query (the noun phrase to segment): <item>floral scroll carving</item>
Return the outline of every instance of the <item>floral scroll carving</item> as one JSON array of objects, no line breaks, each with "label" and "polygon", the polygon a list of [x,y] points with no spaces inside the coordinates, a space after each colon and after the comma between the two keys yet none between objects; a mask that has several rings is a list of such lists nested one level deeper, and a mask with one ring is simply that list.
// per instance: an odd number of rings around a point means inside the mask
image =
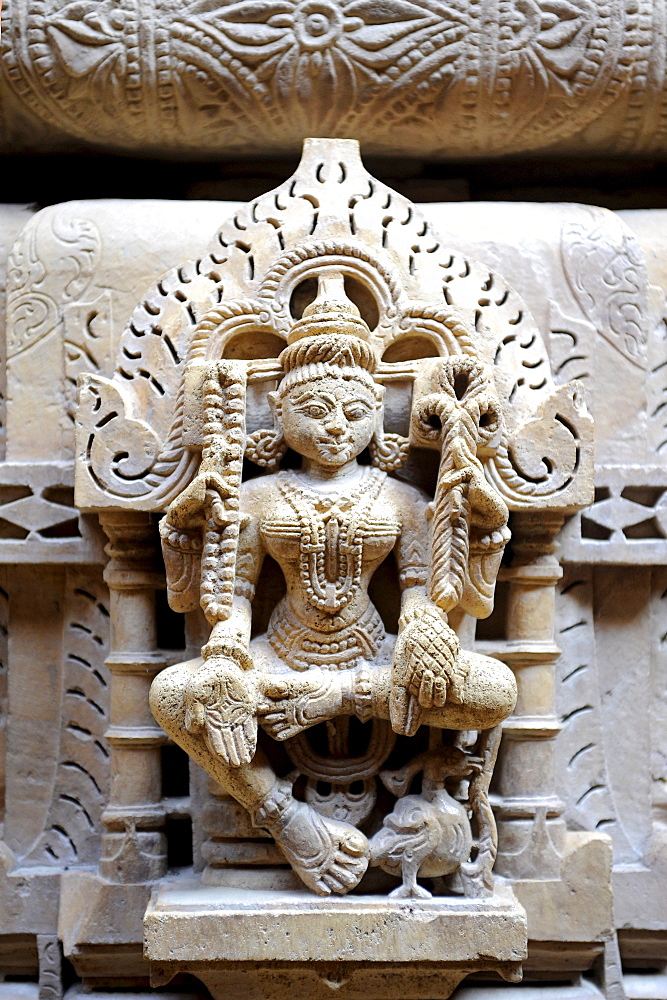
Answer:
[{"label": "floral scroll carving", "polygon": [[[249,815],[249,823],[271,835],[300,880],[316,894],[346,893],[362,881],[369,865],[402,882],[391,890],[397,898],[430,895],[423,879],[444,880],[445,889],[476,897],[492,893],[496,838],[488,791],[504,718],[512,711],[517,693],[513,673],[502,662],[466,649],[457,631],[465,616],[489,616],[512,510],[572,510],[588,500],[591,422],[576,386],[554,386],[543,341],[524,304],[499,275],[445,247],[415,206],[371,177],[363,168],[353,140],[308,140],[298,172],[283,185],[246,206],[215,235],[207,255],[166,274],[146,296],[124,331],[114,379],[81,375],[77,421],[77,502],[87,510],[158,511],[170,604],[178,612],[202,610],[210,632],[200,657],[164,670],[153,683],[150,706],[161,725]],[[370,580],[391,552],[396,561],[400,610],[393,632],[369,596]],[[254,635],[252,610],[267,555],[280,567],[286,586],[262,632]],[[415,485],[429,452],[435,452],[437,469],[429,495]],[[244,475],[244,457],[258,474]]]},{"label": "floral scroll carving", "polygon": [[[62,5],[50,0],[17,0],[4,12],[5,76],[18,97],[34,112],[69,133],[108,145],[182,148],[213,153],[253,148],[260,129],[264,148],[294,148],[306,134],[365,135],[371,149],[419,148],[431,155],[469,155],[471,151],[500,152],[549,145],[576,135],[634,87],[633,111],[648,98],[648,85],[640,81],[633,65],[643,59],[646,39],[633,30],[636,8],[627,0],[508,0],[500,5],[459,0],[390,0],[379,5],[369,0],[272,0],[266,3],[189,0],[175,8],[166,0],[148,5],[141,0],[78,0]],[[625,143],[642,123],[629,122]],[[140,27],[148,17],[154,28],[147,36]]]}]

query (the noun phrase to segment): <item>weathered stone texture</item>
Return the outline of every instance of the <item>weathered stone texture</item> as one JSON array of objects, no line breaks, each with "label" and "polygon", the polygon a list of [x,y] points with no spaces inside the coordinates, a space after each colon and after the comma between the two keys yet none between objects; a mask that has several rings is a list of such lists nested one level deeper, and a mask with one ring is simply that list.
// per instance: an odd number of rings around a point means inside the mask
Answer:
[{"label": "weathered stone texture", "polygon": [[[621,996],[620,957],[629,969],[658,967],[665,954],[665,757],[664,612],[667,556],[665,435],[666,212],[610,212],[589,206],[468,203],[413,205],[379,187],[354,205],[347,160],[341,156],[337,239],[386,241],[422,307],[444,274],[464,318],[489,313],[503,351],[518,338],[511,363],[520,399],[563,392],[566,383],[579,379],[596,422],[593,504],[573,513],[590,495],[573,492],[562,508],[533,513],[522,499],[510,498],[513,559],[500,569],[496,611],[487,623],[464,618],[457,625],[463,649],[503,659],[516,676],[519,700],[505,724],[493,801],[499,828],[497,886],[510,881],[516,901],[507,904],[511,956],[492,929],[500,897],[468,903],[479,949],[455,969],[421,951],[420,968],[403,966],[388,936],[375,963],[347,969],[317,920],[341,928],[337,946],[370,917],[356,897],[320,903],[301,892],[271,836],[252,826],[248,813],[193,764],[190,790],[171,791],[168,740],[149,714],[148,688],[163,668],[197,655],[209,632],[198,613],[187,611],[182,649],[164,649],[167,611],[155,594],[164,584],[152,518],[186,485],[176,476],[157,498],[148,472],[136,467],[109,500],[105,475],[132,445],[131,435],[104,436],[119,413],[168,441],[187,337],[218,303],[220,283],[244,305],[209,328],[212,361],[249,366],[248,457],[272,460],[282,445],[264,387],[281,376],[274,359],[291,325],[265,295],[261,337],[242,326],[274,256],[333,220],[337,213],[307,185],[243,205],[217,202],[75,202],[34,211],[11,206],[0,214],[0,281],[7,272],[7,456],[0,466],[0,632],[2,636],[0,691],[7,722],[0,732],[0,786],[6,785],[0,868],[0,966],[36,980],[15,985],[17,998],[46,994],[60,978],[56,939],[86,986],[147,989],[150,961],[156,985],[183,971],[193,972],[217,995],[242,992],[250,997],[317,996],[445,997],[467,972],[519,962],[525,910],[529,947],[525,976],[556,980],[596,970],[596,985],[521,987],[536,1000]],[[80,514],[74,504],[75,380],[82,372],[84,384],[106,393],[105,410],[79,413],[84,506],[105,514]],[[189,401],[181,426],[195,472],[206,431],[202,370],[184,379]],[[386,379],[385,417],[398,459],[411,428],[405,383]],[[78,39],[52,30],[49,45],[70,53],[87,44],[111,12],[102,4],[92,19],[79,3],[66,8],[64,21],[85,24]],[[188,840],[173,829],[192,819],[198,876],[166,875],[168,846]],[[390,362],[415,366],[398,320],[386,313],[381,348]],[[626,974],[628,1000],[658,1000],[664,976]],[[303,933],[288,956],[278,957],[290,907],[302,914]],[[367,890],[385,908],[390,875],[374,870]],[[418,926],[428,927],[435,902],[405,903]],[[514,408],[504,398],[516,442],[530,404]],[[279,899],[270,915],[237,901],[247,892],[256,900]],[[578,471],[585,465],[587,424],[577,424]],[[270,580],[260,585],[262,616],[278,591]],[[208,932],[222,912],[228,933],[221,944]],[[252,948],[273,940],[270,971]],[[417,382],[416,398],[435,388],[432,372]],[[429,476],[425,462],[405,466],[408,476]],[[2,983],[0,1000],[14,1000],[13,983]],[[420,311],[418,336],[434,338]],[[158,897],[148,904],[153,879],[163,879]],[[88,456],[88,441],[113,444]],[[492,986],[460,988],[485,998]],[[261,356],[240,360],[251,342]],[[141,955],[145,911],[148,959]]]}]

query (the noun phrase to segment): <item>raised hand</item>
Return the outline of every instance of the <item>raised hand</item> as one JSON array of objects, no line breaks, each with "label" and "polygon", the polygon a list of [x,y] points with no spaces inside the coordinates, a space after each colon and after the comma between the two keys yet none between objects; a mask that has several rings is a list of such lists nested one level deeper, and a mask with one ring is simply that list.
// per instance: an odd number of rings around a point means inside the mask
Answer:
[{"label": "raised hand", "polygon": [[235,767],[250,763],[256,751],[257,727],[254,705],[242,670],[234,660],[225,656],[214,656],[206,660],[189,682],[185,691],[185,726],[190,733],[201,732],[210,752],[223,759],[226,764]]},{"label": "raised hand", "polygon": [[167,510],[167,520],[170,525],[181,530],[197,526],[206,515],[207,508],[211,498],[210,491],[218,499],[227,498],[230,494],[230,487],[222,475],[214,469],[210,468],[201,470],[188,486],[176,497]]},{"label": "raised hand", "polygon": [[458,700],[458,690],[461,680],[459,663],[460,649],[458,638],[437,609],[430,613],[421,615],[417,612],[405,625],[396,642],[392,672],[392,692],[390,698],[390,716],[392,727],[396,733],[412,736],[422,723],[425,710],[444,707],[449,693],[450,700]]}]

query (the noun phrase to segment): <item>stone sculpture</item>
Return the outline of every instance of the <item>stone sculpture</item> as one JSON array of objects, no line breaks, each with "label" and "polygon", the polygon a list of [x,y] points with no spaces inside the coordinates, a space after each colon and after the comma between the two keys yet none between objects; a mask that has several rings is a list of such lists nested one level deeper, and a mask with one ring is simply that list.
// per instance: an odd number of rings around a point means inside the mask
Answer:
[{"label": "stone sculpture", "polygon": [[[333,270],[321,278],[318,296],[293,326],[280,360],[285,374],[271,400],[276,422],[274,434],[255,433],[251,454],[263,464],[272,466],[287,446],[302,457],[301,471],[277,471],[236,487],[233,449],[243,445],[226,390],[235,390],[234,371],[225,366],[203,384],[207,418],[202,463],[198,476],[170,506],[161,530],[176,605],[183,607],[182,580],[188,580],[191,602],[200,598],[212,631],[201,660],[166,670],[153,683],[151,704],[157,719],[179,744],[252,813],[254,824],[269,830],[304,883],[319,893],[344,892],[358,883],[369,861],[367,839],[352,825],[333,820],[338,804],[295,800],[289,781],[280,780],[257,745],[257,721],[276,740],[291,740],[316,724],[348,718],[389,721],[394,734],[413,736],[421,724],[453,730],[493,730],[511,711],[517,695],[513,674],[501,661],[462,651],[446,615],[457,606],[489,613],[497,569],[508,534],[506,505],[484,478],[478,451],[500,436],[499,406],[489,376],[473,358],[455,358],[440,369],[441,392],[421,400],[419,416],[425,434],[432,433],[428,415],[440,413],[447,442],[434,513],[432,553],[429,559],[428,499],[416,489],[386,475],[400,460],[401,441],[386,441],[382,428],[382,389],[371,376],[378,363],[369,344],[370,331],[344,292],[343,273]],[[392,550],[396,552],[402,595],[399,640],[387,635],[367,590],[373,573]],[[287,593],[274,610],[266,633],[250,641],[251,604],[265,553],[272,556],[285,574]],[[467,815],[460,807],[454,845],[439,862],[429,853],[429,874],[446,875],[469,857],[472,841]],[[412,851],[410,831],[385,853],[381,833],[371,842],[373,862],[387,866],[392,853]],[[475,766],[460,749],[459,778],[469,777]],[[370,444],[375,467],[360,467],[356,458]],[[201,575],[182,564],[197,560],[201,543]],[[342,766],[338,775],[332,770],[335,785],[348,786]],[[435,799],[417,799],[436,813]],[[400,821],[392,812],[384,823]]]},{"label": "stone sculpture", "polygon": [[[396,895],[430,895],[417,878],[447,878],[445,886],[475,897],[491,892],[497,835],[487,795],[503,722],[517,699],[514,675],[501,661],[463,648],[469,620],[491,614],[497,572],[508,537],[508,510],[573,509],[588,489],[590,421],[574,386],[554,387],[540,335],[521,301],[497,275],[443,247],[415,207],[365,173],[352,140],[307,140],[299,170],[285,185],[248,206],[220,231],[210,255],[167,274],[135,313],[122,340],[114,380],[92,375],[79,379],[77,501],[83,508],[132,512],[167,509],[160,526],[171,608],[191,615],[201,605],[211,632],[200,657],[160,672],[151,689],[151,710],[170,736],[249,812],[254,826],[269,832],[304,883],[319,894],[343,893],[358,885],[370,863],[401,879]],[[393,551],[401,596],[396,637],[368,595],[373,574]],[[266,555],[281,568],[287,591],[274,605],[266,630],[253,633],[253,603]],[[264,475],[242,478],[244,456]],[[441,453],[428,484],[425,456]]]}]

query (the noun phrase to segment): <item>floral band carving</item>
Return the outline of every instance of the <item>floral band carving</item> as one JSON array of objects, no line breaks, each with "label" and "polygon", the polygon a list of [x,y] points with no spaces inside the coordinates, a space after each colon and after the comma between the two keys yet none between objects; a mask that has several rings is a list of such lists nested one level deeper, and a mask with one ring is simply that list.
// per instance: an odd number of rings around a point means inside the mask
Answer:
[{"label": "floral band carving", "polygon": [[218,0],[185,0],[176,7],[162,0],[147,5],[140,0],[77,0],[65,4],[51,0],[14,0],[3,9],[4,77],[13,102],[70,135],[115,148],[218,154],[231,151],[295,149],[307,134],[364,135],[374,152],[402,151],[440,158],[525,151],[568,142],[571,152],[580,150],[576,139],[589,128],[584,145],[593,152],[656,152],[665,150],[665,99],[660,0],[508,0],[500,5],[487,0],[386,0],[380,6],[372,0],[276,0],[258,5]]}]

